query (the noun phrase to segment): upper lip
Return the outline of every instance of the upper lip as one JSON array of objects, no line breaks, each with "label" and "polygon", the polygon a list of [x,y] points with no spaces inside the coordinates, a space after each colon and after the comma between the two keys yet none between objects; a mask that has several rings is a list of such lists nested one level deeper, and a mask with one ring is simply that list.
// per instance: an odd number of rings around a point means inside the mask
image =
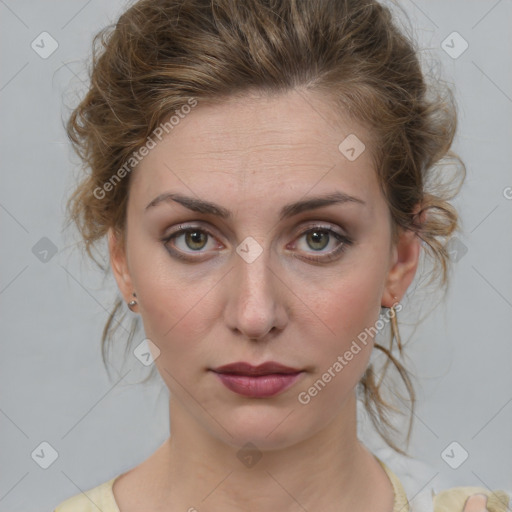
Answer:
[{"label": "upper lip", "polygon": [[255,366],[245,362],[238,362],[232,363],[213,369],[214,372],[219,373],[225,373],[241,375],[258,375],[281,374],[293,374],[298,373],[302,370],[283,365],[276,362],[271,361]]}]

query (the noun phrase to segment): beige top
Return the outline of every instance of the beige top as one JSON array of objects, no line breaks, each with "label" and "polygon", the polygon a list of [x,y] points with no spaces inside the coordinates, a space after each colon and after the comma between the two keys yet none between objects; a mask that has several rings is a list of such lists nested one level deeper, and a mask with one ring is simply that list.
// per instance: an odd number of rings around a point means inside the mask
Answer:
[{"label": "beige top", "polygon": [[[488,498],[487,509],[491,512],[509,512],[508,505],[511,497],[503,491],[492,491],[479,487],[455,487],[443,491],[433,496],[433,512],[462,512],[466,501],[469,496],[478,493],[485,494]],[[99,512],[120,512],[113,493],[113,484],[118,476],[90,490],[70,498],[58,505],[54,512]],[[399,479],[388,467],[384,462],[377,458],[391,481],[395,494],[393,512],[411,512],[407,496]]]}]

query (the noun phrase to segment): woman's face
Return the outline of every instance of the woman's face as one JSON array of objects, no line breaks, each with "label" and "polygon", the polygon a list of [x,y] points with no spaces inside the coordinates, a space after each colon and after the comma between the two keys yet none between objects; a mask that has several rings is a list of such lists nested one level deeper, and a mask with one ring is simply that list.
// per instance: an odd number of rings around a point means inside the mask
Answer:
[{"label": "woman's face", "polygon": [[[367,134],[359,125],[346,121],[332,122],[332,107],[315,95],[294,92],[272,97],[246,97],[215,105],[199,104],[155,146],[133,172],[127,211],[126,254],[110,232],[109,239],[113,271],[127,303],[135,290],[146,335],[161,351],[155,363],[171,394],[171,414],[181,414],[180,420],[236,447],[250,441],[260,448],[284,447],[300,442],[333,422],[346,422],[353,390],[367,367],[373,340],[367,331],[376,325],[382,306],[389,306],[402,296],[415,274],[419,250],[418,239],[409,232],[402,235],[398,246],[392,246],[390,216],[373,167]],[[231,363],[246,362],[255,367],[271,360],[301,372],[293,376],[223,377],[212,370]],[[353,137],[338,147],[351,133],[368,146],[356,159],[363,146],[355,146]]]}]

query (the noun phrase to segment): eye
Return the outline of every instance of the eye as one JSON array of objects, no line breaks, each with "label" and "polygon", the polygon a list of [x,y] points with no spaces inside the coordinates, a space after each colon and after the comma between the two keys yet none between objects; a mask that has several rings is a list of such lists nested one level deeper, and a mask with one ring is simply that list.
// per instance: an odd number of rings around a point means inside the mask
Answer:
[{"label": "eye", "polygon": [[193,254],[203,255],[212,249],[219,248],[223,248],[222,244],[215,243],[215,238],[210,232],[203,228],[195,226],[186,227],[180,226],[172,234],[167,236],[162,240],[167,250],[174,256],[178,258],[192,260],[198,258]]},{"label": "eye", "polygon": [[[292,256],[305,260],[317,262],[328,262],[337,259],[345,249],[354,242],[349,237],[336,231],[330,226],[316,225],[302,232],[299,236],[288,248],[299,250]],[[162,239],[165,248],[174,258],[190,261],[200,261],[206,255],[216,249],[224,248],[211,232],[200,226],[186,226],[180,225],[173,232]]]},{"label": "eye", "polygon": [[331,261],[335,259],[349,246],[354,242],[350,238],[336,231],[329,226],[314,226],[301,234],[292,248],[297,248],[301,252],[308,255],[295,255],[299,258],[314,261],[323,262]]}]

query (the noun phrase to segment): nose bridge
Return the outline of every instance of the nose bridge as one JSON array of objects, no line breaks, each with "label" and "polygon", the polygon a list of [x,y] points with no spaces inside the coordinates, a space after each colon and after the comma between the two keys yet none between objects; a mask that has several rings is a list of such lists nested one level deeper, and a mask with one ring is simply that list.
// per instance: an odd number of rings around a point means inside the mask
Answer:
[{"label": "nose bridge", "polygon": [[246,301],[255,302],[271,299],[270,295],[271,283],[273,275],[269,267],[269,262],[268,251],[261,251],[263,252],[252,261],[248,261],[241,258],[237,263],[237,275],[239,279],[240,287],[243,297]]},{"label": "nose bridge", "polygon": [[229,297],[231,314],[229,320],[231,327],[235,328],[251,339],[261,338],[274,328],[281,329],[285,324],[284,306],[281,302],[275,272],[271,269],[269,251],[249,240],[241,243],[237,249],[235,268],[232,277],[233,281]]}]

